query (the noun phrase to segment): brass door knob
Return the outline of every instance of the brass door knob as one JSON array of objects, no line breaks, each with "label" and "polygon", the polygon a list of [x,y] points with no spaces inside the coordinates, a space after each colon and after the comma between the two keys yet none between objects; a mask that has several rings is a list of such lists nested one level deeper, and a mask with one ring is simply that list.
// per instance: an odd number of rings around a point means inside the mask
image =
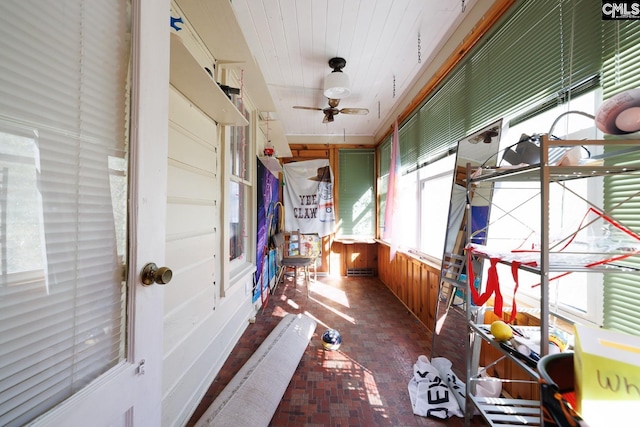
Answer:
[{"label": "brass door knob", "polygon": [[146,264],[141,273],[141,280],[144,285],[151,285],[155,283],[163,285],[169,283],[172,278],[172,270],[167,267],[158,267],[154,262]]}]

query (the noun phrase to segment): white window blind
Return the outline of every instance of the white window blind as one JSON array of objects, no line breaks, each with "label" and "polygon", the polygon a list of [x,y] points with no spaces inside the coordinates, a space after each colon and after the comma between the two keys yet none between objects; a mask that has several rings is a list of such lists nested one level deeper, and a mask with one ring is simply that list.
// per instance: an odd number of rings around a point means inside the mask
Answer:
[{"label": "white window blind", "polygon": [[87,0],[63,0],[54,2],[4,2],[0,9],[0,236],[2,246],[0,268],[0,426],[23,425],[72,395],[124,359],[126,294],[125,265],[127,174],[127,79],[130,47],[128,1],[95,2]]}]

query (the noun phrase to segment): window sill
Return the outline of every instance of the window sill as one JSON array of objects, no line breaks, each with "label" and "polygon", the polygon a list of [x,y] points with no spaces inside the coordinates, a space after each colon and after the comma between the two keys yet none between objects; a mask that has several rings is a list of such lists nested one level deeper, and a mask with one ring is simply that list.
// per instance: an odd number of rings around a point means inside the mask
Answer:
[{"label": "window sill", "polygon": [[349,244],[373,244],[377,243],[377,240],[373,238],[365,237],[340,237],[335,239],[332,241],[336,243]]},{"label": "window sill", "polygon": [[229,283],[230,285],[227,289],[231,288],[237,284],[242,282],[249,276],[253,274],[256,270],[256,265],[246,262],[242,262],[235,266],[229,275]]}]

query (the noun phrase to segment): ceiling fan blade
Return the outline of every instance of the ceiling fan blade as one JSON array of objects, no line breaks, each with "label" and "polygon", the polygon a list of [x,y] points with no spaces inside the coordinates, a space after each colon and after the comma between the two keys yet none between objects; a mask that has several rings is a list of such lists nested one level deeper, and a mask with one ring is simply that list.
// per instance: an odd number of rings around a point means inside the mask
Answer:
[{"label": "ceiling fan blade", "polygon": [[312,107],[300,106],[293,106],[294,109],[302,109],[316,111],[323,111],[323,108]]},{"label": "ceiling fan blade", "polygon": [[328,111],[326,111],[323,119],[323,123],[329,123],[334,121],[334,116],[332,112]]},{"label": "ceiling fan blade", "polygon": [[340,110],[340,113],[345,114],[350,114],[365,115],[369,113],[369,110],[365,108],[344,108]]}]

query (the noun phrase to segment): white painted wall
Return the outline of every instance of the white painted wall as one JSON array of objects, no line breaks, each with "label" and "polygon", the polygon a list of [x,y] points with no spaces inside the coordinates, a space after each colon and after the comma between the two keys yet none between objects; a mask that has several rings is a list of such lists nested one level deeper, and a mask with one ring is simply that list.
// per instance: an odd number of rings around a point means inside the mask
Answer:
[{"label": "white painted wall", "polygon": [[[247,269],[245,274],[230,278],[228,273],[224,274],[226,245],[223,190],[228,184],[223,168],[224,158],[223,129],[171,85],[169,89],[169,133],[167,199],[166,264],[173,269],[173,279],[165,289],[164,318],[162,426],[178,426],[186,423],[220,370],[223,364],[249,323],[248,319],[256,314],[251,301],[252,269]],[[207,55],[194,37],[184,30],[180,35],[187,46],[201,62]],[[254,240],[250,239],[247,251],[253,253]]]},{"label": "white painted wall", "polygon": [[222,223],[220,200],[223,178],[219,170],[221,155],[219,140],[220,131],[214,122],[171,87],[169,108],[169,154],[168,158],[166,264],[172,267],[174,274],[172,282],[165,289],[164,322],[163,405],[162,424],[166,426],[181,425],[187,420],[215,377],[248,323],[248,318],[255,314],[251,301],[251,294],[246,292],[245,282],[252,283],[251,274],[227,289],[224,299],[220,299],[221,271]]}]

